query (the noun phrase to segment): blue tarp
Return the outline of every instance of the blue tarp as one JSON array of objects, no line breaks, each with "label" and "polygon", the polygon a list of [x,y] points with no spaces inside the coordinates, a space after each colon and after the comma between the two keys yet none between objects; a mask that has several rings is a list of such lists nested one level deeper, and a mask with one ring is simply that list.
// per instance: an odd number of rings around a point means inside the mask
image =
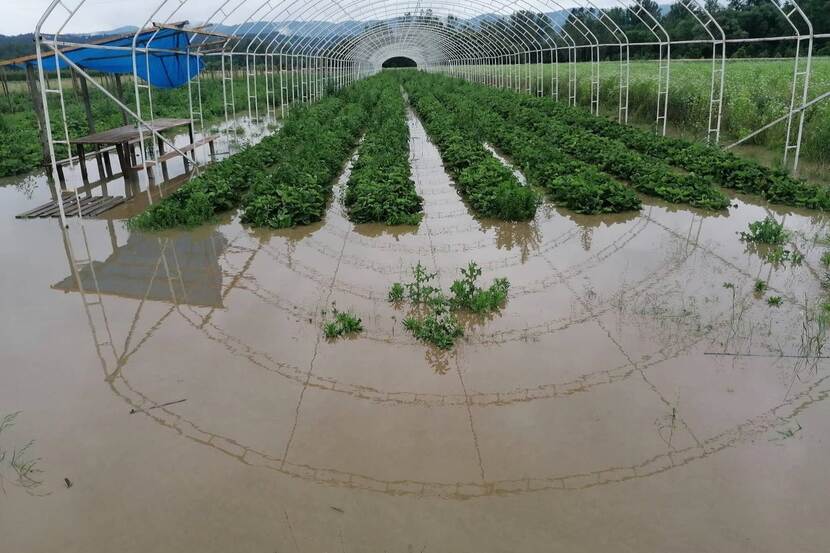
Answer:
[{"label": "blue tarp", "polygon": [[[142,48],[148,45],[152,49],[172,50],[177,52],[164,52],[152,51],[148,54],[136,51],[137,74],[152,85],[161,88],[175,88],[185,84],[204,69],[204,64],[200,56],[185,53],[188,47],[188,32],[174,29],[160,29],[153,39],[156,30],[147,31],[140,34],[136,43],[137,47]],[[64,55],[81,68],[106,73],[133,74],[133,58],[131,50],[110,50],[99,46],[131,48],[134,35],[126,36],[122,36],[87,47],[78,47],[63,52]],[[45,46],[43,64],[45,71],[56,71],[56,59],[53,54],[46,56],[52,50]],[[37,66],[37,60],[31,60],[14,66],[23,69],[28,65]],[[61,70],[70,66],[62,58],[57,61]],[[147,56],[149,56],[149,79],[147,73]]]}]

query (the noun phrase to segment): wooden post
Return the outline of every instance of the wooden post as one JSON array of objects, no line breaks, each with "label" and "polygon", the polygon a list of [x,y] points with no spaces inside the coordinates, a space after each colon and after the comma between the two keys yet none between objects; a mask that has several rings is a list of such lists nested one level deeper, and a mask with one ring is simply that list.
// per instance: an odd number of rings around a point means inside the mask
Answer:
[{"label": "wooden post", "polygon": [[[96,130],[93,113],[92,114],[91,103],[88,86],[86,79],[80,75],[74,75],[74,69],[72,74],[79,80],[81,94],[89,130],[89,134],[94,134]],[[94,147],[96,160],[99,172],[99,178],[104,178],[105,173],[101,156],[99,152],[100,147],[97,145]],[[85,164],[85,159],[79,159],[79,164]]]},{"label": "wooden post", "polygon": [[46,167],[51,163],[48,140],[42,101],[40,89],[33,65],[26,65],[26,71],[27,83],[34,110],[36,115],[41,141],[44,164]]},{"label": "wooden post", "polygon": [[[123,92],[123,88],[120,76],[119,74],[115,74],[114,77],[115,83],[116,95],[119,101],[123,103],[125,102]],[[129,124],[127,112],[122,109],[121,112],[124,125]]]},{"label": "wooden post", "polygon": [[79,83],[78,85],[79,76],[74,68],[70,68],[70,73],[72,84],[73,90],[77,98],[79,94]]},{"label": "wooden post", "polygon": [[2,87],[5,95],[8,101],[9,107],[11,111],[12,108],[12,102],[8,84],[7,77],[5,69],[1,69],[0,72],[0,82],[2,82]]}]

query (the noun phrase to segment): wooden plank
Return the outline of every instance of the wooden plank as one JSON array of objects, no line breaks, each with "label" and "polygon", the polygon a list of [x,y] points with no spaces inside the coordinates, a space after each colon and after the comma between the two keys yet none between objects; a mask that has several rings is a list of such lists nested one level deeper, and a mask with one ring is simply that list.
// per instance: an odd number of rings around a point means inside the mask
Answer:
[{"label": "wooden plank", "polygon": [[[126,125],[112,129],[95,133],[82,137],[70,140],[74,144],[90,144],[113,145],[128,142],[134,142],[140,140],[140,135],[138,127],[131,125]],[[143,126],[146,130],[145,134],[149,134],[151,131],[160,132],[177,127],[188,125],[192,122],[190,119],[161,118]]]},{"label": "wooden plank", "polygon": [[39,207],[30,214],[30,217],[40,217],[45,216],[44,214],[49,212],[53,209],[57,208],[57,203],[53,201]]},{"label": "wooden plank", "polygon": [[81,214],[86,215],[91,209],[107,200],[107,197],[99,196],[91,198],[82,200],[81,205]]},{"label": "wooden plank", "polygon": [[[67,203],[64,203],[64,214],[67,216],[72,216],[76,215],[78,211],[78,207],[77,202],[71,202],[67,207]],[[59,216],[59,210],[56,204],[55,211],[56,215],[51,216]]]},{"label": "wooden plank", "polygon": [[[188,144],[181,146],[177,146],[178,151],[174,150],[160,156],[155,162],[164,162],[183,155],[178,152],[186,153],[205,145],[215,141],[219,137],[211,136],[196,141],[192,144]],[[137,168],[141,168],[140,164]]]},{"label": "wooden plank", "polygon": [[110,197],[107,202],[105,202],[94,210],[87,214],[89,216],[96,216],[109,210],[125,202],[127,198],[121,197]]},{"label": "wooden plank", "polygon": [[51,203],[44,204],[37,207],[26,212],[20,214],[15,217],[17,218],[25,218],[36,217],[38,213],[44,211],[54,204],[54,202],[49,202]]},{"label": "wooden plank", "polygon": [[83,215],[87,217],[91,217],[96,215],[109,209],[111,201],[111,198],[104,198],[103,202],[98,202],[98,204],[94,206],[89,206],[84,210]]},{"label": "wooden plank", "polygon": [[[93,196],[80,199],[80,210],[82,216],[96,216],[112,208],[125,202],[126,198],[122,196]],[[53,201],[23,213],[16,216],[16,218],[39,218],[60,217],[60,210],[57,202]],[[63,203],[66,216],[75,216],[78,212],[78,202],[72,193],[67,193],[62,196]]]}]

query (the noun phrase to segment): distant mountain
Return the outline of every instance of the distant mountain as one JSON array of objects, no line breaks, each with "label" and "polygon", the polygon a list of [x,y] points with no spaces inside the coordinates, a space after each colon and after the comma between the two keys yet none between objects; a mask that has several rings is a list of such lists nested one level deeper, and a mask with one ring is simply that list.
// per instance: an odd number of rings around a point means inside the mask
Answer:
[{"label": "distant mountain", "polygon": [[327,35],[351,35],[358,34],[367,24],[376,23],[376,21],[346,21],[340,22],[310,21],[291,21],[269,22],[260,21],[234,25],[216,25],[211,28],[217,32],[229,34],[233,33],[253,36],[260,32],[264,35],[273,34],[277,32],[284,35],[288,35],[300,33],[304,36],[311,37],[317,37]]},{"label": "distant mountain", "polygon": [[94,36],[101,37],[99,36],[118,35],[122,34],[135,33],[139,28],[136,26],[128,26],[130,25],[118,27],[107,31],[101,31],[93,33],[87,36]]}]

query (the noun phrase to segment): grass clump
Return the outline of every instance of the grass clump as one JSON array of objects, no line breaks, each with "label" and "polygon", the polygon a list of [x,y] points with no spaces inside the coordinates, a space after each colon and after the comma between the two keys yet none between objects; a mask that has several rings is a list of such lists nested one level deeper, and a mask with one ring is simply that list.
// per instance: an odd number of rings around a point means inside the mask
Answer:
[{"label": "grass clump", "polygon": [[482,273],[481,269],[474,262],[470,262],[467,268],[460,269],[463,279],[455,280],[451,287],[452,296],[451,303],[458,309],[466,309],[475,313],[487,313],[498,310],[506,300],[510,282],[505,278],[497,278],[489,288],[485,289],[479,288],[476,283],[477,279]]},{"label": "grass clump", "polygon": [[760,279],[755,281],[754,290],[756,294],[762,294],[766,291],[768,286],[766,282]]},{"label": "grass clump", "polygon": [[413,316],[407,317],[403,322],[404,327],[420,340],[428,342],[442,349],[449,349],[454,345],[456,338],[463,336],[463,330],[457,318],[452,312],[449,302],[443,296],[434,298],[426,315],[421,318]]},{"label": "grass clump", "polygon": [[326,338],[332,340],[342,336],[358,334],[363,331],[362,320],[353,313],[346,311],[339,311],[333,307],[333,311],[334,319],[324,322],[322,329]]},{"label": "grass clump", "polygon": [[830,267],[830,251],[825,251],[821,256],[820,258],[820,262],[826,267]]},{"label": "grass clump", "polygon": [[781,245],[785,243],[788,238],[788,234],[784,227],[783,223],[779,223],[772,217],[769,216],[762,220],[751,222],[748,228],[748,232],[740,232],[741,241],[770,245]]},{"label": "grass clump", "polygon": [[500,310],[507,298],[510,283],[504,278],[496,278],[489,288],[483,289],[477,285],[477,280],[482,271],[476,263],[470,262],[467,267],[460,270],[462,278],[454,281],[451,287],[449,296],[431,283],[437,276],[437,272],[430,272],[419,262],[412,269],[413,281],[405,284],[394,283],[389,292],[390,301],[399,302],[406,298],[414,307],[414,313],[405,318],[403,322],[404,327],[420,340],[428,342],[442,349],[450,349],[454,345],[457,338],[463,336],[463,328],[456,315],[461,310],[477,314],[491,313]]},{"label": "grass clump", "polygon": [[783,300],[781,296],[770,296],[767,300],[767,305],[775,307],[779,307],[783,304]]},{"label": "grass clump", "polygon": [[394,303],[401,302],[404,298],[405,291],[404,286],[400,283],[396,282],[391,286],[388,296],[388,300]]}]

